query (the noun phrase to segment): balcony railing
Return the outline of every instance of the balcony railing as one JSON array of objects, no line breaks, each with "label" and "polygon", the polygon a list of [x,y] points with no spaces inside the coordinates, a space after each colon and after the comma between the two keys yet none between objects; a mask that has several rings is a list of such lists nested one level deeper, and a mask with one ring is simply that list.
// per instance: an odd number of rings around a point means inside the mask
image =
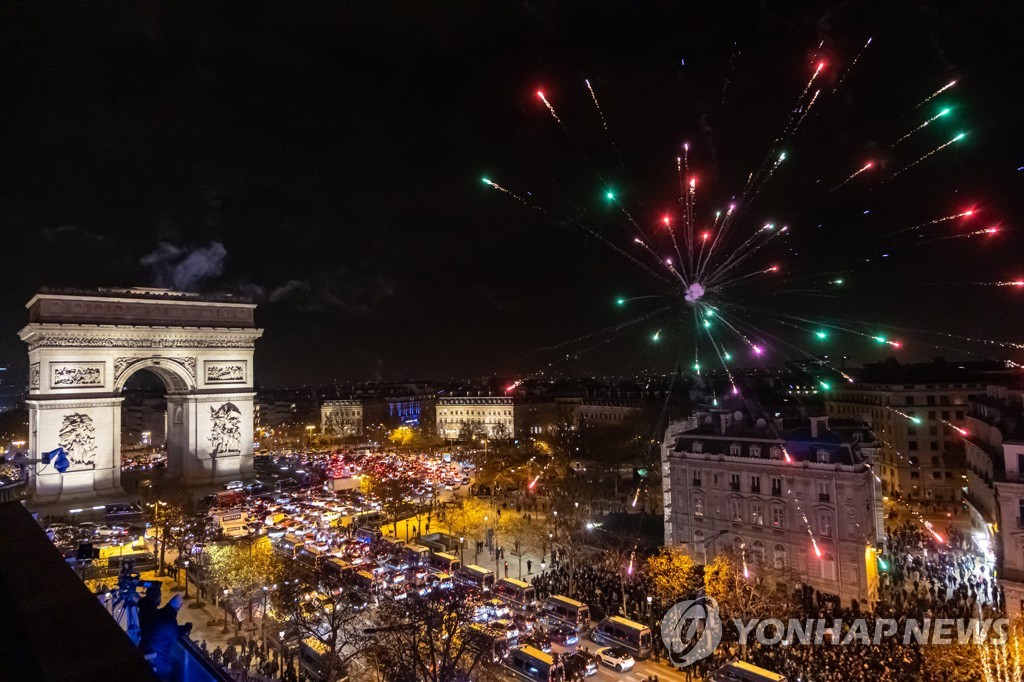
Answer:
[{"label": "balcony railing", "polygon": [[730,482],[729,486],[731,491],[739,491],[740,489],[740,484],[737,482]]},{"label": "balcony railing", "polygon": [[830,494],[826,493],[819,493],[819,501],[824,502],[829,502],[830,500]]}]

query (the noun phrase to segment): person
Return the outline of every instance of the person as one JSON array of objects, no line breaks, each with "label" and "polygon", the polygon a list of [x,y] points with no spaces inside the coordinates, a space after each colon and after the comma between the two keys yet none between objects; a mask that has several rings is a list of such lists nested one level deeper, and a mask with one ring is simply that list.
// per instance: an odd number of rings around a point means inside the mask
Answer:
[{"label": "person", "polygon": [[[193,627],[191,622],[181,625],[177,623],[178,612],[182,603],[182,595],[176,594],[165,606],[152,612],[147,619],[147,623],[142,629],[142,640],[140,645],[144,654],[148,657],[158,678],[165,680],[169,679],[172,671],[171,662],[171,651],[181,635],[189,633]],[[142,622],[140,613],[140,626]]]},{"label": "person", "polygon": [[528,559],[527,562],[528,574],[532,574],[532,560]]}]

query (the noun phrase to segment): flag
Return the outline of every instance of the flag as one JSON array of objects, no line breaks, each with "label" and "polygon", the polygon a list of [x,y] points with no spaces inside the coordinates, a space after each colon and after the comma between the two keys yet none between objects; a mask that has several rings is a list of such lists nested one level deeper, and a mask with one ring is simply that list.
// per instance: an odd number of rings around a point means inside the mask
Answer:
[{"label": "flag", "polygon": [[51,452],[42,453],[41,458],[45,463],[52,464],[55,469],[60,473],[64,473],[70,466],[66,451],[63,447],[59,447]]}]

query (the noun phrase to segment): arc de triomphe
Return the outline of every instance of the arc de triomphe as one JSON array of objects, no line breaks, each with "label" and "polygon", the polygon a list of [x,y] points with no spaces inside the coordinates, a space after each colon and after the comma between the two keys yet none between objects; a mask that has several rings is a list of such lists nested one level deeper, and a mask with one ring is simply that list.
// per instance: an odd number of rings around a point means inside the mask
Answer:
[{"label": "arc de triomphe", "polygon": [[167,390],[167,431],[168,477],[180,477],[190,484],[226,480],[252,470],[254,398],[252,373],[255,341],[263,334],[254,324],[254,304],[234,297],[209,297],[158,289],[113,289],[87,292],[41,291],[28,302],[29,324],[18,333],[29,349],[29,445],[31,458],[63,446],[71,466],[61,474],[50,464],[36,464],[34,498],[42,503],[107,495],[120,492],[121,430],[121,391],[129,377],[143,368],[161,378]]}]

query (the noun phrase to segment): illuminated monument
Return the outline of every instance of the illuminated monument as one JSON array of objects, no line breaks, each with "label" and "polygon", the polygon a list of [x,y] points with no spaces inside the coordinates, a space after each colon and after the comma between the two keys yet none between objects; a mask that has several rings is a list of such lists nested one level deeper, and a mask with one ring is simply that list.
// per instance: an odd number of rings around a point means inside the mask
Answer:
[{"label": "illuminated monument", "polygon": [[167,390],[167,435],[168,475],[193,483],[227,480],[249,471],[252,465],[254,397],[252,376],[254,344],[263,332],[254,326],[254,304],[231,296],[210,297],[158,289],[104,289],[95,291],[41,291],[28,302],[29,324],[18,333],[29,349],[29,421],[31,458],[63,446],[71,465],[61,474],[50,464],[38,464],[32,479],[35,500],[44,503],[106,495],[120,491],[121,427],[121,392],[128,378],[142,369],[159,376]]}]

